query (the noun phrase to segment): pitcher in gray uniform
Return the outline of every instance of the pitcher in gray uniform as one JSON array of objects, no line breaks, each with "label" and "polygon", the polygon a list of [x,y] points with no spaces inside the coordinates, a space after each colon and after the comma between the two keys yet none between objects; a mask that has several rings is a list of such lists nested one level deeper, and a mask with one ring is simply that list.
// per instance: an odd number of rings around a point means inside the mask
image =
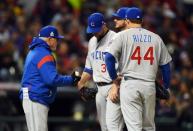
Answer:
[{"label": "pitcher in gray uniform", "polygon": [[[122,131],[123,127],[123,119],[120,114],[120,107],[119,103],[112,103],[108,98],[107,100],[109,90],[112,86],[112,81],[107,71],[105,61],[105,52],[109,45],[109,43],[116,33],[115,32],[108,29],[104,20],[104,16],[100,13],[94,13],[89,16],[88,21],[87,33],[92,33],[93,37],[89,40],[88,51],[85,67],[85,68],[82,74],[81,79],[78,84],[78,88],[81,89],[90,78],[93,77],[93,80],[96,84],[98,88],[98,92],[96,96],[96,101],[97,113],[99,121],[101,128],[102,131]],[[108,120],[108,124],[110,124],[109,129],[107,129],[106,117],[111,119]],[[113,107],[110,111],[106,111],[106,106]]]},{"label": "pitcher in gray uniform", "polygon": [[[169,88],[170,78],[170,66],[169,64],[172,59],[165,46],[161,38],[156,34],[141,27],[142,21],[142,11],[138,8],[130,8],[126,14],[126,23],[127,29],[116,34],[111,43],[108,51],[105,56],[105,62],[110,76],[113,81],[113,83],[119,87],[119,78],[117,75],[115,66],[116,58],[119,62],[119,67],[121,72],[123,76],[120,87],[120,98],[121,108],[123,115],[128,131],[155,131],[155,124],[154,120],[155,108],[155,80],[158,68],[159,66],[161,69],[165,88]],[[113,100],[117,97],[112,94],[111,99]]]}]

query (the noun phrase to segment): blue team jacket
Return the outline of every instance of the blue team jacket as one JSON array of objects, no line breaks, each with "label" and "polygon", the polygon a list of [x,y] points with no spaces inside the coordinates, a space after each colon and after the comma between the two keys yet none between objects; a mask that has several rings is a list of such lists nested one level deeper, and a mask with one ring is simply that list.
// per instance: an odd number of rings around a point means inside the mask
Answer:
[{"label": "blue team jacket", "polygon": [[29,98],[33,101],[38,102],[47,106],[53,102],[55,98],[57,89],[57,86],[73,85],[73,79],[71,76],[67,76],[59,75],[56,70],[56,64],[54,58],[51,53],[52,53],[48,45],[44,41],[40,39],[37,37],[33,38],[32,42],[29,47],[30,50],[26,58],[23,75],[21,82],[21,87],[19,93],[21,101],[23,98],[23,93],[22,88],[28,88],[28,90]]}]

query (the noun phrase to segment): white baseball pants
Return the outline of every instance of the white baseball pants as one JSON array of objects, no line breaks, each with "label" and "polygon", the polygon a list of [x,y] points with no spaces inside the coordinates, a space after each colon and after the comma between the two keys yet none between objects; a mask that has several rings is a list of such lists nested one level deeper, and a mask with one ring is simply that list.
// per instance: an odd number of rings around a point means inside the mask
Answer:
[{"label": "white baseball pants", "polygon": [[123,122],[123,118],[120,107],[120,103],[116,103],[116,104],[111,102],[111,100],[107,98],[108,94],[109,91],[112,86],[113,85],[108,85],[104,86],[98,86],[98,92],[96,96],[96,100],[97,114],[101,128],[102,131],[122,131],[123,129],[124,124]]},{"label": "white baseball pants", "polygon": [[121,108],[123,115],[127,128],[128,131],[143,131],[141,130],[150,131],[155,131],[155,125],[154,121],[155,111],[155,83],[153,82],[147,82],[140,80],[132,79],[134,80],[122,80],[120,88],[120,96]]},{"label": "white baseball pants", "polygon": [[27,124],[28,130],[29,131],[48,131],[47,121],[48,117],[48,113],[49,109],[48,107],[39,103],[31,101],[28,96],[24,94],[23,103],[22,103],[24,111]]}]

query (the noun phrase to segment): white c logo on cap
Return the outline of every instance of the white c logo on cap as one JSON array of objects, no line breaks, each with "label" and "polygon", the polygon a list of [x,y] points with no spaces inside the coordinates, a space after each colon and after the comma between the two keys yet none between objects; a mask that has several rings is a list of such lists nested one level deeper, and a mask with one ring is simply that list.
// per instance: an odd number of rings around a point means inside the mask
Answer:
[{"label": "white c logo on cap", "polygon": [[94,27],[95,26],[94,22],[91,22],[91,26]]}]

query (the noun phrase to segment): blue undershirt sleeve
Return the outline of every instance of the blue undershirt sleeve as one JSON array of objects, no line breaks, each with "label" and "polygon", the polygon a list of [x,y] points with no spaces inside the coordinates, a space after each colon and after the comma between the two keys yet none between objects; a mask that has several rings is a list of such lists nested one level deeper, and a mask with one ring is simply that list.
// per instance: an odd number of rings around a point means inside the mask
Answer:
[{"label": "blue undershirt sleeve", "polygon": [[108,53],[105,53],[105,61],[108,73],[109,73],[111,79],[114,80],[117,78],[117,73],[115,68],[115,64],[116,62],[115,58],[112,54]]},{"label": "blue undershirt sleeve", "polygon": [[86,72],[90,74],[91,76],[93,72],[93,70],[85,67],[84,70],[84,72]]},{"label": "blue undershirt sleeve", "polygon": [[162,65],[160,66],[162,74],[164,85],[166,89],[168,89],[170,84],[171,74],[170,68],[170,64],[169,63],[165,65]]}]

